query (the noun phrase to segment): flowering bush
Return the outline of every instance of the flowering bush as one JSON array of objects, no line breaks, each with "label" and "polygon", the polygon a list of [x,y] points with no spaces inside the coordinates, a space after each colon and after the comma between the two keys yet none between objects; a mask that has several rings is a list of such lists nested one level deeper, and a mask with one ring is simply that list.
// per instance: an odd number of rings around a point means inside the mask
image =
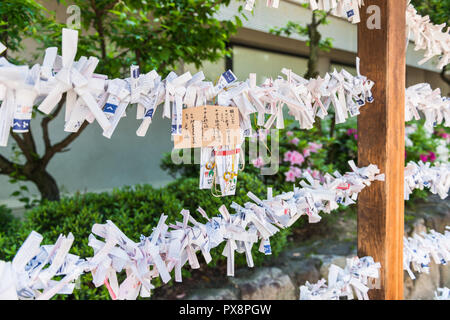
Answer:
[{"label": "flowering bush", "polygon": [[436,128],[434,132],[427,132],[420,123],[413,123],[405,128],[406,135],[406,152],[405,156],[407,162],[412,161],[416,162],[420,160],[424,162],[448,162],[449,143],[450,135],[446,132],[447,128],[440,127]]},{"label": "flowering bush", "polygon": [[[293,122],[289,123],[286,129],[280,131],[280,144],[279,149],[280,155],[279,172],[273,176],[261,176],[267,186],[274,186],[276,190],[284,191],[292,189],[292,185],[296,184],[308,174],[314,178],[323,181],[323,174],[333,172],[337,170],[342,173],[349,170],[348,161],[353,160],[357,163],[357,146],[358,136],[356,119],[351,119],[343,124],[332,126],[323,121],[321,129],[315,128],[309,131],[297,129]],[[421,122],[411,122],[406,125],[405,136],[406,151],[405,156],[405,166],[408,161],[439,162],[443,163],[448,162],[450,135],[448,128],[437,127],[434,132],[427,132]],[[269,159],[259,156],[251,161],[254,166],[246,169],[256,174],[260,174],[260,169],[269,163]],[[267,146],[270,146],[270,137],[266,131],[262,131],[252,138],[268,138]],[[429,193],[420,190],[414,192],[413,197],[426,197]]]},{"label": "flowering bush", "polygon": [[[267,186],[273,186],[277,192],[292,190],[293,183],[297,184],[307,173],[317,179],[323,179],[322,174],[336,170],[335,166],[327,160],[327,149],[334,139],[320,135],[318,129],[313,129],[308,131],[297,129],[295,124],[291,121],[287,120],[287,124],[286,129],[280,130],[279,153],[279,171],[274,175],[261,175],[261,178]],[[260,169],[265,166],[269,165],[271,153],[270,147],[272,137],[268,134],[268,130],[255,130],[254,136],[249,140],[255,143],[258,139],[264,141],[264,143],[259,143],[259,154],[248,160],[252,165],[245,168],[245,171],[260,175],[261,173]]]}]

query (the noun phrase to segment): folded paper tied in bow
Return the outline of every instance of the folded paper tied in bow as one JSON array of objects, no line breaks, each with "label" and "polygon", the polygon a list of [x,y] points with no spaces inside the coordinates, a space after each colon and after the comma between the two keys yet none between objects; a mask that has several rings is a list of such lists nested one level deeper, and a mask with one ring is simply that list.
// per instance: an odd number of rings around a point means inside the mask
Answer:
[{"label": "folded paper tied in bow", "polygon": [[416,51],[421,50],[425,50],[424,60],[419,61],[419,65],[423,64],[434,57],[439,57],[439,60],[437,64],[437,69],[442,69],[450,63],[450,28],[444,31],[446,24],[444,23],[440,25],[435,25],[430,21],[430,17],[428,16],[423,17],[419,15],[413,5],[409,3],[406,13],[406,21],[408,33],[414,35],[415,49]]},{"label": "folded paper tied in bow", "polygon": [[415,233],[412,237],[404,238],[404,258],[403,262],[404,266],[404,270],[408,273],[412,280],[416,279],[416,278],[413,272],[424,273],[429,273],[431,260],[433,260],[436,265],[447,265],[448,261],[450,261],[450,228],[448,225],[444,234],[439,233],[433,230],[427,233],[423,232],[420,235]]},{"label": "folded paper tied in bow", "polygon": [[450,300],[450,289],[446,287],[444,288],[438,288],[436,292],[435,291],[435,296],[434,300]]},{"label": "folded paper tied in bow", "polygon": [[[375,263],[371,257],[367,257],[360,259],[356,257],[352,259],[347,259],[347,265],[344,269],[332,264],[329,269],[328,284],[324,278],[315,284],[306,283],[305,285],[300,287],[300,300],[340,300],[340,298],[345,297],[349,300],[354,299],[354,292],[359,300],[363,299],[368,300],[367,291],[376,287],[379,276],[379,270],[381,266],[379,263]],[[413,281],[415,276],[411,268],[416,272],[422,273],[423,272],[428,273],[432,258],[436,264],[446,265],[450,258],[450,228],[447,225],[445,234],[440,234],[433,230],[428,233],[416,234],[408,238],[404,238],[404,270],[408,272]],[[448,297],[448,292],[445,288],[437,290],[443,294],[439,297],[436,292],[436,298],[443,298]]]},{"label": "folded paper tied in bow", "polygon": [[448,128],[450,125],[450,98],[441,96],[441,89],[432,90],[430,84],[422,83],[407,88],[406,93],[406,113],[405,111],[406,121],[417,120],[421,119],[419,111],[425,115],[425,122],[424,126],[427,131],[432,132],[434,127],[442,124]]},{"label": "folded paper tied in bow", "polygon": [[379,271],[381,267],[381,263],[375,263],[372,257],[364,257],[360,259],[356,257],[348,259],[345,270],[333,264],[329,267],[328,282],[324,279],[315,284],[306,283],[305,285],[300,287],[300,300],[340,300],[340,298],[345,297],[349,300],[354,299],[355,293],[358,300],[369,300],[368,293],[369,289],[374,288],[376,280],[379,279]]},{"label": "folded paper tied in bow", "polygon": [[[437,69],[442,69],[450,63],[450,28],[445,31],[446,24],[434,25],[431,21],[429,16],[422,17],[417,11],[412,4],[408,3],[406,14],[406,25],[408,32],[408,42],[411,34],[415,43],[415,50],[425,50],[424,59],[418,62],[420,66],[434,57],[439,57],[437,64]],[[311,10],[320,10],[329,11],[336,16],[346,18],[353,23],[357,23],[361,22],[360,13],[360,9],[364,4],[364,0],[300,0],[301,3],[308,3]],[[267,0],[267,7],[278,8],[280,2],[276,0]],[[247,0],[245,9],[249,11],[253,10],[255,4],[255,0]]]},{"label": "folded paper tied in bow", "polygon": [[[238,109],[239,124],[234,118],[234,123],[225,122],[224,129],[239,127],[239,139],[252,136],[251,114],[257,114],[257,124],[267,129],[274,127],[284,129],[283,106],[287,106],[291,115],[298,121],[302,129],[312,129],[316,117],[325,118],[331,105],[335,108],[337,124],[344,122],[350,117],[357,116],[361,107],[367,102],[374,102],[371,90],[374,83],[359,73],[359,59],[357,63],[358,74],[354,77],[344,70],[339,73],[335,71],[321,78],[307,80],[287,69],[280,71],[287,78],[267,79],[260,87],[256,83],[256,74],[252,73],[246,81],[238,81],[236,76],[229,70],[223,73],[216,84],[206,81],[202,71],[192,75],[188,72],[179,76],[173,71],[164,79],[154,70],[144,74],[135,66],[130,66],[130,77],[125,79],[110,79],[105,75],[94,73],[99,61],[96,57],[82,57],[76,61],[78,34],[76,30],[62,29],[62,53],[58,56],[58,49],[54,47],[46,49],[43,64],[37,64],[30,69],[26,66],[15,66],[2,57],[0,63],[0,146],[6,146],[11,128],[15,132],[26,133],[31,125],[32,106],[40,101],[38,109],[45,114],[51,114],[66,93],[64,131],[77,133],[86,122],[91,123],[96,120],[101,127],[106,138],[111,138],[121,118],[126,117],[126,110],[129,105],[137,104],[136,118],[142,121],[136,133],[139,137],[145,136],[158,106],[163,104],[163,117],[172,118],[171,131],[174,141],[178,143],[183,135],[183,117],[194,112],[191,108],[212,105],[227,107],[230,112]],[[235,140],[233,136],[225,135],[226,140]],[[233,144],[226,141],[228,146]]]},{"label": "folded paper tied in bow", "polygon": [[[70,294],[73,292],[75,285],[74,281],[84,272],[83,267],[84,261],[77,256],[68,253],[75,237],[70,233],[68,237],[60,236],[54,245],[41,245],[42,237],[41,235],[33,231],[28,237],[18,251],[12,262],[6,262],[0,261],[0,300],[34,299],[43,300],[48,300],[56,294]],[[60,280],[51,280],[55,277],[60,277]]]},{"label": "folded paper tied in bow", "polygon": [[[299,2],[309,4],[311,10],[316,10],[331,11],[332,14],[336,16],[341,17],[348,19],[352,23],[360,23],[360,9],[364,3],[363,0],[302,0]],[[267,0],[266,5],[268,7],[275,8],[279,8],[279,0]],[[255,0],[247,0],[246,3],[245,10],[252,11],[255,4]]]},{"label": "folded paper tied in bow", "polygon": [[429,189],[431,193],[440,195],[439,196],[443,199],[447,198],[450,186],[450,164],[437,164],[432,168],[430,162],[424,163],[421,160],[419,163],[409,162],[405,169],[405,183],[404,187],[405,195],[405,200],[409,200],[410,196],[415,189],[424,190],[425,188]]},{"label": "folded paper tied in bow", "polygon": [[[222,253],[227,259],[227,275],[234,276],[234,259],[236,252],[245,254],[249,267],[253,267],[252,249],[254,244],[259,242],[258,250],[266,255],[271,255],[270,238],[280,230],[289,227],[303,215],[308,216],[310,223],[320,222],[319,211],[330,212],[337,207],[337,203],[352,204],[360,191],[376,180],[383,180],[383,175],[379,175],[379,169],[373,165],[363,168],[357,168],[353,162],[349,162],[353,171],[342,175],[337,172],[325,176],[325,184],[313,179],[309,174],[306,178],[308,182],[290,192],[274,196],[271,188],[266,199],[262,200],[251,192],[247,194],[252,201],[241,206],[235,203],[230,206],[237,212],[232,215],[224,205],[219,208],[220,215],[211,219],[202,208],[197,209],[207,223],[199,223],[187,210],[182,210],[183,221],[167,225],[167,216],[163,214],[150,236],[141,236],[139,242],[131,241],[113,222],[108,221],[104,224],[95,224],[89,237],[89,245],[94,249],[94,256],[83,260],[68,253],[74,236],[60,237],[54,246],[38,246],[43,238],[38,234],[33,232],[18,252],[12,263],[0,262],[0,296],[10,298],[30,298],[47,299],[57,293],[68,294],[73,290],[73,281],[83,272],[91,272],[95,287],[105,285],[113,299],[135,299],[139,296],[148,297],[154,287],[150,282],[158,276],[165,284],[171,279],[170,272],[174,271],[175,281],[182,282],[181,269],[187,262],[193,269],[200,268],[196,253],[200,251],[207,264],[211,261],[210,250],[225,242],[225,246]],[[124,270],[127,277],[120,284],[117,275]],[[58,275],[65,275],[61,281],[54,282],[49,279]],[[44,264],[50,264],[49,268],[42,270]]]}]

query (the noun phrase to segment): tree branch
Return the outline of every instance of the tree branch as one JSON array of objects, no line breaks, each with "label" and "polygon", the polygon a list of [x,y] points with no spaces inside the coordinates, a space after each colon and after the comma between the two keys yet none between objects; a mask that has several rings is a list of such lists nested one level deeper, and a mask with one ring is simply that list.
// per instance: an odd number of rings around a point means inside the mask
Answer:
[{"label": "tree branch", "polygon": [[35,158],[37,157],[37,150],[34,138],[32,133],[31,126],[28,133],[24,133],[23,135],[23,139],[26,145],[31,149],[32,153],[31,155]]},{"label": "tree branch", "polygon": [[14,164],[7,159],[1,155],[0,156],[0,174],[3,174],[8,175],[14,172],[15,170]]},{"label": "tree branch", "polygon": [[113,2],[112,2],[107,5],[103,8],[103,11],[107,11],[113,8],[119,1],[118,0]]},{"label": "tree branch", "polygon": [[446,73],[447,71],[445,66],[440,74],[441,79],[449,85],[450,85],[450,79],[446,77]]},{"label": "tree branch", "polygon": [[78,137],[85,129],[89,124],[89,122],[85,121],[82,125],[78,131],[70,134],[61,141],[52,146],[51,147],[50,149],[46,151],[42,159],[42,163],[44,167],[46,167],[51,159],[55,154],[60,152],[64,149]]},{"label": "tree branch", "polygon": [[11,131],[11,135],[21,150],[27,161],[28,162],[30,163],[34,161],[34,158],[31,153],[29,147],[28,149],[28,145],[25,140],[23,140],[20,136],[15,133]]}]

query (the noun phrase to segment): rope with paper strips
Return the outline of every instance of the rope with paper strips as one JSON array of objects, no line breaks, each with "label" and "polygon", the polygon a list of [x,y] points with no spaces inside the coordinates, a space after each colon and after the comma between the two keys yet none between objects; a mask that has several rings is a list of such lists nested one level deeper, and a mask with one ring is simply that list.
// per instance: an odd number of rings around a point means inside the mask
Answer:
[{"label": "rope with paper strips", "polygon": [[[355,24],[360,22],[360,11],[359,11],[363,4],[363,0],[301,0],[297,2],[304,3],[304,4],[309,3],[310,9],[315,10],[331,11],[331,15],[332,14],[338,17],[346,18],[351,22]],[[266,6],[273,8],[278,8],[280,0],[267,0]],[[245,10],[252,11],[255,5],[256,0],[247,0],[246,3]]]},{"label": "rope with paper strips", "polygon": [[[378,263],[375,263],[372,257],[366,257],[362,258],[354,257],[347,260],[347,266],[343,269],[333,264],[329,267],[328,282],[323,279],[314,284],[308,282],[304,285],[300,287],[300,300],[339,300],[342,296],[349,300],[354,299],[355,292],[358,300],[368,300],[368,291],[376,287],[376,281],[379,280],[379,270],[382,266]],[[411,265],[413,270],[420,273],[424,272],[428,274],[432,257],[436,264],[446,265],[450,259],[450,232],[446,230],[444,235],[431,229],[429,233],[414,234],[412,237],[404,238],[404,248],[403,267],[408,273],[412,280],[417,279],[411,269]],[[435,292],[435,299],[446,300],[450,297],[447,287],[443,289],[436,289],[443,294],[440,296]],[[450,230],[448,226],[445,229]]]},{"label": "rope with paper strips", "polygon": [[[287,228],[303,215],[307,215],[311,224],[321,221],[320,211],[328,213],[337,208],[338,203],[346,205],[354,203],[359,192],[374,181],[384,179],[375,165],[358,169],[353,162],[349,162],[353,171],[342,176],[338,173],[325,175],[324,185],[307,174],[308,183],[301,181],[302,188],[295,188],[293,192],[285,193],[272,197],[272,190],[268,188],[268,199],[260,200],[249,191],[249,196],[255,203],[248,202],[243,207],[235,203],[231,206],[237,213],[230,215],[223,205],[219,210],[220,216],[210,219],[200,207],[199,211],[209,223],[203,224],[196,221],[186,210],[182,211],[183,221],[170,226],[165,223],[167,217],[163,214],[152,234],[148,237],[142,236],[140,242],[136,243],[128,238],[110,221],[103,225],[94,224],[88,244],[94,249],[94,257],[85,260],[68,253],[74,237],[71,233],[67,238],[61,235],[54,246],[40,246],[43,237],[35,232],[31,233],[14,258],[12,263],[0,262],[0,299],[13,298],[27,298],[48,299],[57,293],[70,294],[73,290],[73,281],[83,272],[92,272],[95,286],[104,284],[108,289],[113,299],[135,299],[140,292],[142,297],[148,297],[152,288],[151,279],[159,276],[166,284],[171,278],[169,272],[175,269],[175,281],[181,281],[181,267],[189,262],[192,268],[199,268],[196,252],[201,251],[207,263],[211,261],[210,250],[226,240],[227,244],[222,254],[227,257],[227,275],[234,276],[234,251],[246,254],[248,265],[253,266],[251,249],[256,240],[261,240],[259,250],[266,254],[271,254],[270,237],[283,228]],[[420,246],[421,253],[425,252],[421,243],[426,243],[425,249],[429,251],[432,245],[440,245],[431,252],[440,252],[438,256],[448,261],[449,239],[447,231],[444,239],[434,234],[420,242],[405,242],[405,262],[405,267],[411,263],[416,267],[429,262],[422,257],[411,253]],[[421,164],[416,175],[426,177],[420,181],[429,181],[431,186],[440,184],[432,180],[441,176],[419,173],[428,170],[428,165]],[[116,273],[127,269],[127,279],[119,286]],[[59,282],[51,280],[52,276],[65,276]],[[93,234],[104,238],[105,242],[96,239]],[[448,167],[440,166],[438,170],[447,170],[448,177]],[[447,253],[443,253],[442,248],[447,248]],[[405,173],[406,179],[411,175]],[[415,185],[420,188],[421,182]],[[436,187],[430,191],[441,189]],[[49,263],[49,268],[43,269]],[[321,284],[318,289],[324,288]]]},{"label": "rope with paper strips", "polygon": [[333,264],[329,267],[328,281],[328,285],[326,280],[322,279],[315,284],[307,283],[300,287],[300,300],[340,300],[341,297],[345,297],[349,300],[354,300],[354,292],[359,300],[369,300],[368,293],[370,289],[375,287],[374,280],[379,279],[379,270],[381,267],[381,263],[375,263],[372,257],[364,257],[360,259],[357,257],[347,259],[345,270]]},{"label": "rope with paper strips", "polygon": [[404,238],[404,269],[413,280],[417,279],[412,271],[429,274],[430,269],[431,257],[436,265],[447,265],[447,262],[450,261],[450,226],[447,226],[444,235],[432,230],[428,233],[423,232],[419,235],[415,233],[412,237]]},{"label": "rope with paper strips", "polygon": [[[10,63],[4,58],[0,58],[0,100],[3,100],[0,110],[0,146],[6,146],[11,128],[13,132],[22,133],[28,132],[31,124],[33,105],[38,104],[38,110],[46,114],[50,114],[66,92],[65,123],[64,132],[77,132],[86,120],[91,123],[96,119],[103,131],[103,136],[110,139],[129,104],[137,104],[137,119],[141,119],[142,123],[136,132],[138,136],[145,136],[157,107],[163,103],[163,117],[172,119],[172,136],[181,135],[183,107],[203,106],[214,100],[221,106],[236,106],[240,112],[240,128],[244,137],[252,136],[250,114],[258,113],[258,125],[268,129],[275,124],[278,129],[284,129],[284,122],[282,109],[285,104],[291,114],[298,121],[301,129],[312,129],[316,116],[323,118],[328,114],[327,109],[333,104],[336,112],[336,123],[342,123],[352,116],[359,115],[359,110],[366,102],[373,102],[371,91],[374,83],[361,75],[354,76],[344,70],[327,75],[323,78],[307,80],[285,68],[280,72],[288,78],[267,79],[261,86],[256,86],[256,74],[250,74],[249,79],[240,83],[232,72],[228,71],[223,74],[216,85],[206,81],[202,71],[192,76],[189,71],[179,76],[173,71],[164,79],[154,70],[145,74],[140,74],[139,67],[131,65],[129,78],[108,80],[108,76],[94,73],[99,61],[96,57],[75,59],[78,41],[78,31],[69,29],[62,29],[62,56],[58,56],[56,47],[46,49],[43,65],[36,64],[30,70],[28,66],[16,66]],[[265,114],[271,115],[265,122]]]},{"label": "rope with paper strips", "polygon": [[[92,273],[94,286],[106,285],[113,299],[136,299],[139,294],[143,297],[149,297],[152,287],[151,280],[159,276],[165,284],[171,279],[170,272],[174,270],[176,282],[181,282],[181,268],[188,262],[193,269],[200,268],[196,254],[199,250],[208,264],[211,260],[210,250],[226,242],[223,255],[227,257],[227,276],[234,276],[234,252],[245,253],[249,267],[254,267],[251,251],[253,244],[260,240],[259,251],[267,255],[271,254],[270,238],[281,229],[289,227],[302,216],[307,215],[310,223],[318,223],[321,219],[319,212],[331,213],[340,204],[348,205],[354,203],[357,198],[358,193],[375,181],[384,179],[375,165],[362,168],[357,168],[353,161],[348,162],[353,171],[342,175],[337,172],[325,175],[325,183],[322,184],[307,174],[306,178],[309,184],[302,180],[301,187],[274,197],[270,188],[266,200],[261,200],[249,191],[248,195],[253,202],[248,202],[243,206],[234,203],[230,206],[235,210],[236,214],[230,214],[225,206],[219,208],[220,216],[209,218],[201,208],[197,210],[208,222],[204,224],[197,222],[186,209],[182,211],[183,221],[169,226],[165,223],[167,216],[162,214],[157,226],[149,237],[142,236],[139,242],[131,241],[111,220],[104,224],[94,224],[88,243],[94,250],[94,256],[85,260],[68,253],[73,240],[71,233],[67,238],[61,235],[54,246],[40,246],[43,237],[33,231],[17,253],[12,262],[0,262],[0,299],[48,299],[57,293],[67,294],[73,291],[73,282],[83,271]],[[119,285],[116,273],[126,270],[127,278]],[[64,276],[61,281],[50,280],[55,276]],[[104,242],[97,239],[96,236],[103,238]],[[48,268],[43,269],[47,264],[51,264]]]},{"label": "rope with paper strips", "polygon": [[436,292],[435,291],[435,296],[434,300],[450,300],[450,289],[446,287],[442,288],[438,288]]},{"label": "rope with paper strips", "polygon": [[420,83],[412,86],[406,89],[406,106],[405,115],[406,121],[416,120],[420,120],[419,110],[425,115],[425,121],[424,126],[427,131],[432,132],[434,127],[442,124],[448,128],[450,125],[450,97],[445,97],[441,96],[441,91],[438,87],[436,90],[432,90],[431,86],[426,83]]},{"label": "rope with paper strips", "polygon": [[409,40],[409,35],[414,34],[415,49],[416,51],[421,50],[425,50],[424,59],[418,62],[419,66],[436,56],[440,57],[437,65],[437,69],[442,69],[450,63],[450,27],[445,31],[443,31],[447,24],[444,23],[440,25],[435,25],[430,21],[430,17],[428,16],[423,17],[417,13],[417,11],[412,4],[408,4],[406,12],[406,21],[408,33],[408,38]]},{"label": "rope with paper strips", "polygon": [[405,169],[405,181],[404,186],[405,196],[405,200],[409,200],[410,196],[415,189],[424,190],[424,188],[429,189],[431,193],[440,195],[439,196],[443,199],[447,198],[450,186],[450,163],[441,164],[437,163],[434,167],[431,167],[431,163],[417,162],[419,163],[409,162]]},{"label": "rope with paper strips", "polygon": [[[429,16],[422,17],[417,11],[412,4],[408,0],[408,5],[406,11],[406,18],[407,38],[409,41],[410,35],[414,36],[413,40],[415,43],[415,50],[425,50],[424,59],[418,62],[420,66],[434,57],[439,56],[439,61],[436,68],[442,69],[450,63],[450,28],[444,31],[446,24],[434,25],[430,20]],[[363,0],[300,0],[301,3],[310,3],[310,10],[320,10],[329,11],[336,16],[346,18],[351,22],[355,24],[361,22],[360,13],[359,9],[364,5]],[[278,8],[279,4],[279,0],[267,0],[267,7]],[[254,9],[255,0],[247,0],[245,9],[250,11]]]}]

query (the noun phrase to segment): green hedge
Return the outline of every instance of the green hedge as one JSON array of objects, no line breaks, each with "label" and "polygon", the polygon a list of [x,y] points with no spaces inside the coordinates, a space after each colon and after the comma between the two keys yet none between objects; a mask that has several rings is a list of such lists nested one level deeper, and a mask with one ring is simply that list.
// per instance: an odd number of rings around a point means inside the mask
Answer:
[{"label": "green hedge", "polygon": [[[31,231],[35,230],[43,235],[45,244],[55,242],[60,234],[74,233],[75,241],[70,252],[83,257],[93,256],[93,250],[88,245],[88,239],[93,223],[105,223],[107,219],[112,221],[131,239],[138,241],[141,234],[150,235],[157,223],[162,212],[167,214],[169,223],[183,219],[179,212],[184,208],[190,210],[191,214],[199,221],[205,220],[195,211],[199,205],[212,217],[220,213],[216,210],[224,203],[233,212],[229,206],[232,201],[242,204],[249,200],[246,194],[250,190],[258,196],[265,197],[266,189],[258,178],[244,172],[239,175],[237,192],[235,197],[216,198],[212,196],[210,190],[198,190],[198,178],[179,179],[161,189],[156,189],[148,185],[140,185],[113,190],[109,193],[93,193],[81,194],[66,198],[58,202],[47,202],[27,212],[24,221],[20,223],[16,219],[12,219],[8,212],[0,215],[0,224],[5,226],[0,229],[0,259],[10,261],[19,247]],[[90,274],[81,276],[80,289],[76,289],[73,296],[58,296],[59,299],[110,299],[105,287],[95,288],[92,283]],[[283,230],[276,235],[271,242],[273,255],[276,256],[285,247],[289,230]],[[226,258],[221,255],[223,246],[211,250],[213,260],[210,264],[211,268],[218,264],[224,265]],[[268,258],[257,251],[259,244],[253,247],[255,264],[259,265]],[[242,266],[246,265],[245,255],[236,253],[236,266]],[[189,264],[183,270],[183,276],[189,276]],[[160,285],[159,281],[153,281],[156,286]]]}]

